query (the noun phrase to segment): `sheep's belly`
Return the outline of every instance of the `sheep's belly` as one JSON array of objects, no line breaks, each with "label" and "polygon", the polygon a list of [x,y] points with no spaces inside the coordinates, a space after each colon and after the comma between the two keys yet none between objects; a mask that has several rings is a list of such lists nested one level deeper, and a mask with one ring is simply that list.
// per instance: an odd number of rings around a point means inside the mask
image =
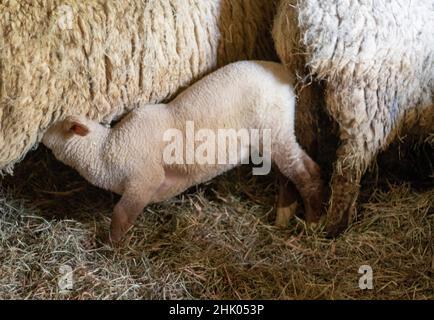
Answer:
[{"label": "sheep's belly", "polygon": [[165,179],[153,197],[151,202],[156,203],[164,201],[177,196],[191,187],[211,180],[216,177],[230,170],[239,164],[229,164],[225,165],[202,166],[194,165],[194,170],[183,171],[179,171],[175,169],[165,169]]}]

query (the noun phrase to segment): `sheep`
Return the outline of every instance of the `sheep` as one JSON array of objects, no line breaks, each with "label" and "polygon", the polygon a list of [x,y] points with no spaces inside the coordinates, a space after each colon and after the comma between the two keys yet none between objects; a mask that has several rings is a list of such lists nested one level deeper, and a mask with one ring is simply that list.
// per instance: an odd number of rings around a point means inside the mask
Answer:
[{"label": "sheep", "polygon": [[[244,61],[227,65],[191,86],[168,104],[145,105],[135,109],[111,129],[84,117],[71,116],[51,126],[41,140],[53,153],[57,159],[77,170],[83,177],[97,186],[123,195],[115,207],[111,222],[110,239],[118,242],[132,225],[145,206],[151,203],[163,201],[177,195],[192,186],[209,180],[249,159],[249,149],[255,147],[263,152],[270,151],[270,157],[281,172],[295,184],[304,201],[306,220],[313,222],[318,221],[321,209],[322,186],[320,168],[297,143],[294,133],[295,96],[291,84],[293,80],[281,64],[257,61]],[[217,153],[230,148],[226,144],[211,142],[211,147],[215,149],[210,161],[201,162],[188,160],[193,151],[182,151],[179,161],[168,161],[174,154],[167,143],[167,133],[178,130],[182,138],[188,138],[189,122],[194,123],[194,129],[217,131],[222,129],[239,130],[258,130],[263,133],[256,144],[252,138],[245,141],[240,133],[234,137],[238,142],[232,150],[240,150],[234,161],[212,161]],[[268,149],[265,133],[268,129],[270,133]],[[208,148],[205,154],[212,155]]]},{"label": "sheep", "polygon": [[[327,111],[339,126],[340,143],[331,181],[331,191],[327,219],[328,236],[336,236],[345,230],[355,215],[361,177],[373,162],[377,154],[386,148],[394,140],[406,134],[424,135],[434,132],[434,106],[433,102],[434,80],[434,0],[358,0],[354,1],[334,0],[281,0],[273,29],[273,35],[277,53],[290,72],[299,75],[297,88],[309,87],[309,82],[313,79],[314,86],[325,81],[325,99]],[[317,118],[315,109],[300,100],[303,128],[309,133]],[[307,98],[315,99],[316,88],[305,90]]]},{"label": "sheep", "polygon": [[66,115],[84,115],[94,120],[108,123],[118,118],[139,104],[160,102],[172,97],[180,90],[211,71],[230,62],[246,59],[267,59],[275,56],[270,31],[275,8],[271,0],[217,0],[213,1],[183,0],[114,1],[110,0],[83,1],[75,0],[54,0],[0,1],[0,173],[13,173],[13,166],[23,158],[30,149],[36,148],[46,128]]}]

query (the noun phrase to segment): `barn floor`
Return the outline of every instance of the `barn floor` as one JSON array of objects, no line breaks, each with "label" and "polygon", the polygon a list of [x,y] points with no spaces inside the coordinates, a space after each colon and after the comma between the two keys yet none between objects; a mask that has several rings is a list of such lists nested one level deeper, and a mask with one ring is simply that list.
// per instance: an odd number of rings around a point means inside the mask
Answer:
[{"label": "barn floor", "polygon": [[[89,185],[74,172],[55,161],[47,150],[41,149],[31,154],[16,170],[14,177],[6,177],[1,183],[0,190],[0,298],[63,299],[125,299],[129,298],[152,299],[320,299],[434,299],[434,183],[432,177],[420,177],[413,171],[403,182],[386,169],[379,170],[381,175],[370,174],[364,181],[359,209],[359,219],[346,234],[335,240],[326,240],[320,228],[314,230],[306,227],[302,220],[294,219],[286,231],[273,227],[275,185],[272,177],[252,177],[248,167],[238,169],[205,185],[200,186],[173,200],[149,207],[121,246],[113,248],[103,242],[108,231],[110,212],[118,198]],[[373,268],[374,289],[362,291],[358,288],[359,277],[358,270],[364,264]],[[58,283],[65,265],[73,269],[72,290],[61,293]]]}]

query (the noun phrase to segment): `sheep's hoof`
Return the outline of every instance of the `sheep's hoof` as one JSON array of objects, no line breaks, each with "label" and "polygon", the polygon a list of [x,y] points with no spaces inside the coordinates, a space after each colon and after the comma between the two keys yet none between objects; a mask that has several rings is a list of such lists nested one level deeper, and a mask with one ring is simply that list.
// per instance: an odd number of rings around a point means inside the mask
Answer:
[{"label": "sheep's hoof", "polygon": [[114,245],[116,245],[120,243],[122,239],[122,236],[113,232],[110,232],[107,238],[107,243]]},{"label": "sheep's hoof", "polygon": [[290,220],[295,216],[298,204],[297,202],[293,202],[292,204],[285,206],[278,205],[276,215],[275,226],[279,227],[280,228],[286,228],[288,225]]},{"label": "sheep's hoof", "polygon": [[117,244],[121,242],[127,232],[132,228],[133,228],[133,224],[127,223],[125,223],[121,225],[113,224],[113,222],[110,229],[109,240],[112,244]]},{"label": "sheep's hoof", "polygon": [[342,234],[347,228],[347,226],[342,224],[336,224],[338,225],[333,225],[326,228],[326,238],[331,239],[335,238]]},{"label": "sheep's hoof", "polygon": [[105,243],[110,246],[114,248],[120,247],[122,242],[122,238],[114,238],[112,234],[110,232],[105,238]]},{"label": "sheep's hoof", "polygon": [[327,238],[334,238],[346,231],[351,222],[356,216],[356,203],[359,191],[359,187],[343,176],[335,176],[332,189],[332,195],[335,194],[330,201],[331,204],[327,213],[326,224],[325,231],[326,229]]},{"label": "sheep's hoof", "polygon": [[340,221],[332,223],[327,223],[326,228],[326,237],[330,239],[335,238],[342,234],[345,230],[346,231],[349,225],[349,216],[350,215],[347,214],[343,215]]}]

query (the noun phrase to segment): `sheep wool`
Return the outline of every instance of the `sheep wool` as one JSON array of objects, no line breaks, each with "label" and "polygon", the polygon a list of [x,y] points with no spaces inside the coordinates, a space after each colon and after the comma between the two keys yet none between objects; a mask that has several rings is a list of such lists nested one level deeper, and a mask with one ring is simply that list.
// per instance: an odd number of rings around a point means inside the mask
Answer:
[{"label": "sheep wool", "polygon": [[236,60],[259,58],[265,59],[273,56],[272,40],[269,31],[275,11],[273,1],[265,0],[167,0],[127,1],[99,0],[93,1],[61,0],[4,0],[0,4],[0,171],[11,173],[14,164],[39,142],[43,133],[50,124],[68,115],[84,115],[94,120],[109,122],[142,103],[157,102],[171,97],[181,88],[220,66]]},{"label": "sheep wool", "polygon": [[332,236],[343,229],[354,212],[361,176],[372,162],[379,151],[387,147],[397,136],[409,133],[426,136],[434,131],[434,109],[433,105],[434,75],[434,0],[357,0],[353,1],[337,0],[282,0],[279,5],[273,33],[279,55],[291,71],[300,75],[301,83],[310,76],[326,82],[325,98],[328,111],[340,127],[340,142],[332,183],[332,194],[329,211],[329,231]]}]

